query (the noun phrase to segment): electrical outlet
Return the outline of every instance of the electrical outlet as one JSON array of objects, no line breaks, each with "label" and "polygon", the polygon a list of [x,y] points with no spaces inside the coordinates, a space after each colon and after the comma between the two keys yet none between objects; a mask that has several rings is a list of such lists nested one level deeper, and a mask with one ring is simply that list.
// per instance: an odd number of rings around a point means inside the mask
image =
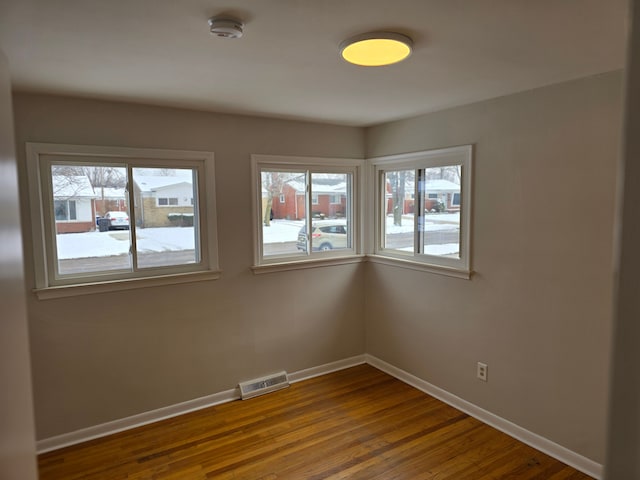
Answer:
[{"label": "electrical outlet", "polygon": [[478,361],[477,366],[477,378],[483,381],[488,381],[488,365],[484,363]]}]

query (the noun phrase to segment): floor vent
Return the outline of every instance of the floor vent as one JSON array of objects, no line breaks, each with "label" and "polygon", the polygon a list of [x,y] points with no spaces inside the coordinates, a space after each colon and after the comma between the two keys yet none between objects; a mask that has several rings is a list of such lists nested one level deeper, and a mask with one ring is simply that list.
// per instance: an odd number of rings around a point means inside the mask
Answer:
[{"label": "floor vent", "polygon": [[275,374],[244,382],[239,383],[241,398],[244,400],[275,391],[289,386],[289,383],[287,373],[283,371]]}]

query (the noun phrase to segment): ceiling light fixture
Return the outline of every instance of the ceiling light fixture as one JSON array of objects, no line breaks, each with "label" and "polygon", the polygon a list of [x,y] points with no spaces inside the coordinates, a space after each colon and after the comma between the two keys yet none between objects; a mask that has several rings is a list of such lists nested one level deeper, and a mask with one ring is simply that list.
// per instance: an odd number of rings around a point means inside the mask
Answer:
[{"label": "ceiling light fixture", "polygon": [[344,60],[355,65],[366,66],[383,66],[397,63],[405,59],[411,54],[413,43],[409,37],[401,34],[390,32],[372,32],[355,36],[341,43],[340,48],[340,54]]}]

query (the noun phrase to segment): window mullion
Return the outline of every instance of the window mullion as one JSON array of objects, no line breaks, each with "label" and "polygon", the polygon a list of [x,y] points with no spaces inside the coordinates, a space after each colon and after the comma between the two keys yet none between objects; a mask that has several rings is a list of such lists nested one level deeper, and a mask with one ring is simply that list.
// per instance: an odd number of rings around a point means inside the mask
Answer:
[{"label": "window mullion", "polygon": [[305,187],[306,191],[305,200],[305,220],[307,233],[306,238],[307,244],[306,248],[306,252],[307,256],[312,256],[312,235],[313,231],[312,226],[312,214],[311,210],[313,206],[312,199],[313,192],[311,186],[311,175],[310,170],[306,169],[305,172]]},{"label": "window mullion", "polygon": [[137,240],[136,229],[135,206],[133,182],[133,170],[131,165],[127,163],[127,180],[126,189],[128,204],[129,225],[130,253],[132,264],[132,270],[135,272],[139,271],[138,264]]},{"label": "window mullion", "polygon": [[414,205],[414,219],[415,223],[414,227],[415,239],[415,245],[414,252],[418,254],[424,253],[425,227],[425,197],[426,169],[418,169],[415,173],[416,182],[415,180]]}]

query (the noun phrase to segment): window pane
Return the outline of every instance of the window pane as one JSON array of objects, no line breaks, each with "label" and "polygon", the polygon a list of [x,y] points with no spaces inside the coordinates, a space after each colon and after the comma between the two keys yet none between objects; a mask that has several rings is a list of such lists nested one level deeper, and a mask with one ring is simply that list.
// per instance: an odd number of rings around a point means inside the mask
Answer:
[{"label": "window pane", "polygon": [[311,239],[312,251],[327,251],[351,248],[351,220],[349,215],[351,200],[351,174],[317,173],[311,173],[311,191],[314,199],[312,207],[312,230]]},{"label": "window pane", "polygon": [[69,200],[68,202],[69,220],[75,220],[77,219],[76,210],[76,202],[73,200]]},{"label": "window pane", "polygon": [[261,191],[262,205],[261,220],[262,226],[263,256],[288,255],[306,252],[306,187],[306,175],[302,172],[267,170],[261,170],[261,177],[262,187]]},{"label": "window pane", "polygon": [[67,200],[54,200],[54,213],[56,221],[61,221],[68,220],[67,209]]},{"label": "window pane", "polygon": [[[57,261],[57,272],[60,276],[104,272],[116,270],[130,270],[132,265],[129,253],[130,241],[128,227],[127,199],[124,188],[126,181],[126,169],[121,166],[99,166],[73,164],[73,165],[51,165],[52,190],[55,224],[55,241]],[[113,212],[120,215],[121,220],[116,223],[104,218],[101,228],[99,218]]]},{"label": "window pane", "polygon": [[[147,268],[197,263],[200,258],[199,247],[199,223],[197,219],[197,170],[188,168],[132,168],[135,209],[134,207],[136,246],[138,268]],[[196,205],[192,205],[194,198]]]},{"label": "window pane", "polygon": [[461,165],[448,166],[428,168],[424,169],[425,185],[424,219],[422,231],[422,253],[431,255],[460,258],[460,205]]},{"label": "window pane", "polygon": [[414,253],[414,243],[415,237],[414,228],[415,224],[414,217],[414,201],[413,197],[415,192],[415,170],[399,170],[397,171],[388,171],[384,173],[385,197],[384,204],[384,216],[385,220],[384,231],[384,248],[400,250]]}]

